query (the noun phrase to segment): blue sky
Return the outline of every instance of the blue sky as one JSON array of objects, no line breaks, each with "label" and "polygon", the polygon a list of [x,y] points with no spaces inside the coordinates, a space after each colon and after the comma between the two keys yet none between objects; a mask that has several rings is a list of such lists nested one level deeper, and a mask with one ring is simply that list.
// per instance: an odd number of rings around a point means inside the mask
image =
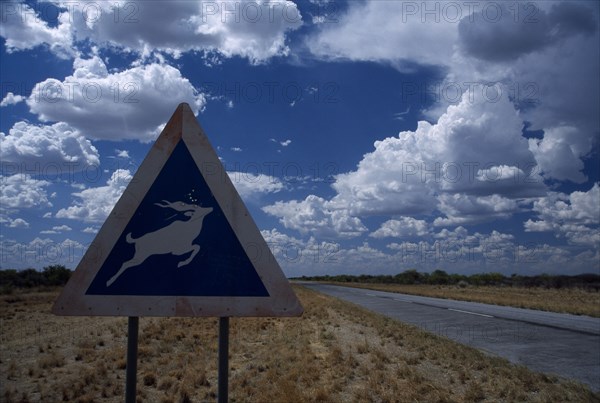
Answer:
[{"label": "blue sky", "polygon": [[395,1],[378,2],[278,1],[151,1],[1,2],[0,243],[2,268],[24,268],[60,264],[75,267],[178,103],[188,101],[287,276],[348,273],[391,274],[412,268],[427,271],[438,269],[465,274],[494,271],[510,274],[600,272],[600,188],[599,147],[600,69],[599,8],[595,2],[515,2],[431,2]]}]

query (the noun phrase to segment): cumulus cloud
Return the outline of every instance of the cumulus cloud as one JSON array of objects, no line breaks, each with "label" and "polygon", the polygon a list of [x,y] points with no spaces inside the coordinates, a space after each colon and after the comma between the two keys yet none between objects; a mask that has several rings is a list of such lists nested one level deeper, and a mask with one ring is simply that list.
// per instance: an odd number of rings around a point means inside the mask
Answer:
[{"label": "cumulus cloud", "polygon": [[263,207],[263,211],[269,214],[279,218],[280,222],[287,228],[296,230],[303,234],[310,234],[327,238],[336,237],[341,237],[348,238],[357,236],[367,231],[367,229],[362,223],[359,218],[350,216],[347,210],[341,210],[332,208],[331,203],[321,197],[310,195],[305,200],[299,201],[294,200],[285,202],[279,201],[271,205]]},{"label": "cumulus cloud", "polygon": [[97,149],[78,131],[72,128],[68,124],[61,122],[50,125],[36,125],[25,122],[16,122],[7,135],[0,132],[0,157],[3,161],[29,165],[39,164],[42,169],[45,163],[56,164],[67,163],[70,167],[63,167],[71,170],[77,170],[84,169],[89,166],[99,166],[99,155]]},{"label": "cumulus cloud", "polygon": [[50,184],[48,181],[35,179],[30,174],[15,174],[13,175],[0,177],[0,207],[5,208],[20,209],[24,208],[45,207],[49,207],[53,204],[49,201],[46,189]]},{"label": "cumulus cloud", "polygon": [[72,27],[70,20],[69,13],[65,11],[56,14],[56,26],[52,27],[45,21],[41,18],[40,10],[22,1],[11,1],[9,2],[3,2],[1,10],[2,23],[0,26],[0,35],[6,40],[5,44],[8,52],[11,53],[18,50],[25,50],[34,48],[42,45],[46,46],[57,55],[64,58],[72,56],[76,53],[72,46]]},{"label": "cumulus cloud", "polygon": [[488,196],[473,196],[462,194],[443,194],[438,197],[438,208],[446,217],[436,217],[433,223],[436,226],[450,226],[479,223],[496,219],[504,219],[519,211],[518,203],[514,200],[495,194]]},{"label": "cumulus cloud", "polygon": [[368,235],[375,238],[398,237],[423,236],[429,233],[427,221],[422,220],[418,220],[411,217],[401,217],[398,219],[392,219],[385,222],[375,231]]},{"label": "cumulus cloud", "polygon": [[17,218],[13,219],[8,216],[4,214],[0,214],[0,224],[2,224],[10,228],[29,228],[29,223],[23,219],[21,218]]},{"label": "cumulus cloud", "polygon": [[495,83],[521,111],[522,120],[530,122],[532,130],[543,130],[547,133],[542,141],[533,140],[530,147],[547,179],[569,180],[579,184],[586,178],[579,172],[585,159],[597,144],[600,127],[596,116],[600,106],[600,66],[598,29],[600,6],[594,2],[571,1],[567,2],[534,2],[509,4],[498,2],[481,3],[443,2],[351,2],[347,12],[339,16],[339,24],[327,24],[307,40],[309,49],[319,57],[378,61],[404,69],[414,64],[434,65],[447,72],[442,84],[432,83],[433,104],[424,112],[430,119],[436,119],[448,112],[448,106],[461,97],[449,97],[443,90],[453,88],[470,96],[487,91],[489,83]]},{"label": "cumulus cloud", "polygon": [[123,150],[115,149],[116,157],[120,158],[124,158],[126,159],[130,157],[128,152],[127,150]]},{"label": "cumulus cloud", "polygon": [[[365,61],[378,61],[391,62],[404,69],[416,63],[434,65],[444,64],[452,57],[454,45],[458,36],[456,25],[445,20],[429,21],[424,22],[420,15],[412,14],[407,8],[407,2],[392,1],[392,2],[371,1],[367,2],[351,2],[346,13],[340,16],[336,24],[323,24],[317,34],[308,38],[307,45],[313,54],[326,59],[345,59]],[[419,8],[420,3],[411,3]]]},{"label": "cumulus cloud", "polygon": [[74,55],[80,41],[88,41],[98,46],[117,48],[129,52],[133,51],[145,57],[154,51],[169,53],[177,57],[183,53],[193,51],[212,52],[222,57],[242,56],[256,64],[275,56],[285,56],[290,52],[286,42],[286,33],[302,26],[302,18],[295,3],[286,0],[236,1],[227,0],[216,2],[194,1],[150,1],[102,2],[87,0],[76,2],[58,1],[49,1],[62,10],[54,22],[56,26],[51,27],[41,18],[43,11],[38,6],[34,9],[23,3],[13,3],[3,9],[3,24],[0,28],[0,35],[6,39],[7,47],[10,51],[26,49],[45,44],[54,52],[61,55]]},{"label": "cumulus cloud", "polygon": [[320,275],[332,273],[364,274],[366,266],[373,272],[385,274],[395,274],[404,270],[416,268],[421,271],[431,271],[437,269],[466,274],[480,273],[484,271],[501,272],[508,275],[514,273],[538,274],[543,273],[564,273],[565,264],[569,262],[569,268],[576,272],[589,271],[590,265],[597,265],[598,251],[574,252],[568,249],[541,243],[520,243],[514,235],[494,230],[487,232],[470,232],[460,225],[453,230],[443,229],[424,240],[418,241],[391,242],[383,250],[373,246],[366,242],[354,246],[337,242],[320,240],[312,235],[306,239],[298,238],[274,229],[260,231],[267,243],[287,275]]},{"label": "cumulus cloud", "polygon": [[262,174],[254,174],[246,172],[228,171],[228,175],[240,195],[244,199],[249,199],[257,195],[268,193],[276,193],[284,189],[283,183],[278,179],[274,177]]},{"label": "cumulus cloud", "polygon": [[97,55],[87,59],[75,58],[73,66],[73,74],[62,81],[51,78],[36,84],[27,102],[31,112],[37,114],[41,121],[65,122],[89,138],[107,140],[137,139],[141,141],[152,141],[160,133],[160,129],[180,102],[187,102],[196,114],[205,106],[205,99],[177,69],[168,65],[154,63],[130,68],[119,72],[109,73],[105,64]]},{"label": "cumulus cloud", "polygon": [[25,100],[27,98],[20,95],[16,95],[11,92],[8,92],[5,97],[4,97],[0,103],[0,107],[5,107],[5,106],[17,104]]},{"label": "cumulus cloud", "polygon": [[587,180],[587,176],[582,172],[584,168],[584,164],[581,157],[586,154],[592,147],[584,147],[582,151],[572,139],[580,137],[577,129],[573,127],[559,127],[545,130],[543,139],[529,139],[529,148],[535,157],[542,175],[546,178],[564,181],[569,180],[575,183],[582,183]]},{"label": "cumulus cloud", "polygon": [[[519,199],[544,196],[546,188],[536,169],[536,162],[522,133],[523,123],[513,105],[505,94],[494,103],[482,97],[464,97],[459,105],[450,106],[434,125],[422,120],[415,131],[405,131],[394,137],[374,142],[375,150],[364,155],[356,170],[337,175],[332,186],[337,193],[330,201],[312,194],[302,201],[279,202],[264,209],[267,213],[279,217],[283,225],[301,232],[337,233],[346,236],[357,236],[366,230],[359,218],[368,215],[389,215],[410,216],[418,214],[439,215],[432,223],[437,226],[454,226],[462,224],[484,222],[509,217],[520,210]],[[394,233],[392,221],[371,235],[379,237]]]},{"label": "cumulus cloud", "polygon": [[340,208],[349,208],[353,214],[407,214],[430,213],[437,209],[453,215],[462,210],[485,217],[490,208],[472,209],[474,204],[482,206],[499,201],[497,194],[501,194],[505,199],[541,195],[545,189],[543,183],[535,174],[536,163],[525,139],[521,134],[523,123],[507,96],[495,102],[489,102],[482,98],[469,99],[465,96],[460,104],[451,107],[434,125],[422,120],[415,131],[405,131],[394,137],[375,142],[375,150],[365,155],[359,163],[356,171],[338,175],[333,187],[338,193],[332,200],[332,204]]},{"label": "cumulus cloud", "polygon": [[433,235],[433,239],[414,242],[392,242],[386,246],[396,253],[396,258],[408,266],[425,268],[429,270],[442,267],[447,270],[454,271],[459,267],[461,273],[472,273],[487,270],[510,272],[517,267],[517,262],[522,265],[523,259],[532,250],[520,249],[513,235],[504,233],[494,230],[487,234],[478,232],[471,233],[461,225],[452,230],[444,229]]},{"label": "cumulus cloud", "polygon": [[[577,183],[582,183],[587,179],[581,172],[586,159],[597,145],[600,128],[596,113],[600,107],[600,77],[597,73],[600,68],[598,25],[600,15],[599,4],[590,2],[538,2],[519,5],[537,12],[538,23],[526,24],[528,29],[538,30],[545,40],[533,49],[522,49],[513,55],[517,59],[504,61],[466,56],[455,57],[456,63],[451,65],[447,80],[464,83],[471,81],[490,81],[503,83],[503,90],[510,93],[513,102],[521,107],[522,118],[530,123],[530,130],[544,130],[543,139],[530,139],[530,148],[539,164],[544,178]],[[512,30],[507,36],[517,35],[525,24],[511,22],[507,20],[497,24],[489,23],[483,29],[491,31],[497,29]],[[525,35],[508,47],[513,50],[529,40],[529,36]],[[485,52],[509,57],[507,53],[491,46]],[[478,35],[472,42],[482,44],[486,40]],[[493,41],[505,41],[495,35]]]},{"label": "cumulus cloud", "polygon": [[104,186],[88,188],[80,192],[72,193],[78,199],[74,204],[66,208],[60,209],[56,214],[56,218],[64,218],[78,220],[86,222],[103,222],[108,216],[110,212],[122,194],[132,178],[130,171],[123,169],[117,169],[113,173]]},{"label": "cumulus cloud", "polygon": [[524,224],[525,232],[537,232],[552,231],[558,236],[563,236],[572,244],[586,244],[600,248],[600,207],[600,183],[595,183],[587,192],[575,191],[569,195],[562,193],[551,192],[545,197],[541,198],[534,202],[533,210],[537,213],[538,217],[536,221],[529,219]]},{"label": "cumulus cloud", "polygon": [[322,274],[332,270],[343,268],[347,271],[351,266],[343,266],[347,262],[341,261],[340,253],[342,249],[341,245],[336,242],[324,240],[319,240],[312,236],[305,240],[291,236],[276,229],[262,230],[261,234],[265,240],[271,251],[284,271],[289,276],[294,276],[310,274]]},{"label": "cumulus cloud", "polygon": [[72,230],[72,228],[66,225],[61,225],[59,226],[55,226],[50,230],[45,230],[40,232],[40,233],[45,234],[58,234]]},{"label": "cumulus cloud", "polygon": [[363,274],[365,267],[385,272],[393,272],[398,266],[395,257],[371,246],[368,242],[352,247],[344,247],[339,243],[331,241],[323,241],[313,236],[305,240],[288,235],[274,229],[260,231],[276,258],[286,273],[291,276],[301,274],[305,275],[334,273]]},{"label": "cumulus cloud", "polygon": [[27,242],[19,242],[9,239],[0,240],[0,256],[2,256],[3,264],[9,267],[18,269],[31,267],[39,269],[48,265],[59,264],[74,268],[87,248],[82,244],[78,242],[67,238],[61,241],[55,241],[49,238],[41,238],[37,237],[32,240]]},{"label": "cumulus cloud", "polygon": [[[147,2],[131,2],[130,9],[131,17],[135,19],[134,23],[116,23],[110,18],[101,18],[91,24],[90,21],[76,23],[78,38],[89,38],[96,43],[114,45],[144,53],[149,49],[155,49],[176,55],[189,51],[215,51],[226,57],[239,56],[248,58],[252,63],[259,63],[273,56],[288,55],[289,49],[285,43],[285,31],[298,29],[302,24],[302,18],[296,5],[290,1],[228,1],[219,2],[159,1]],[[102,6],[105,15],[111,15],[110,3]]]},{"label": "cumulus cloud", "polygon": [[98,228],[92,227],[87,227],[81,231],[84,233],[89,234],[94,234],[98,233]]}]

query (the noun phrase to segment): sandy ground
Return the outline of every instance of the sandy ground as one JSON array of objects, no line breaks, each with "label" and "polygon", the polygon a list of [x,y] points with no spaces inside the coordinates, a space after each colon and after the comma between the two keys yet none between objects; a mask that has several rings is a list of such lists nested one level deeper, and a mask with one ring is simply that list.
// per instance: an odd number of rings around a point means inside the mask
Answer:
[{"label": "sandy ground", "polygon": [[[599,397],[580,384],[533,372],[442,338],[297,286],[297,293],[305,308],[303,318],[232,318],[230,340],[230,402],[338,402],[473,401],[600,401]],[[7,402],[30,401],[52,402],[59,401],[123,401],[125,377],[126,318],[55,317],[48,312],[57,295],[56,291],[1,296],[0,400]],[[217,388],[217,318],[140,318],[138,378],[138,402],[178,402],[215,401]]]}]

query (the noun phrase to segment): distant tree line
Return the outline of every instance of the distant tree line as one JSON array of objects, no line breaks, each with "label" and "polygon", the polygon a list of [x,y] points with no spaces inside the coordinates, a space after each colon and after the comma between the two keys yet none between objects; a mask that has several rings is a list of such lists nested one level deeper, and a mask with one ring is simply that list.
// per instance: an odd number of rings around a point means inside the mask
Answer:
[{"label": "distant tree line", "polygon": [[66,284],[72,273],[73,272],[62,265],[53,265],[44,267],[41,271],[32,268],[23,270],[8,269],[0,270],[0,293],[9,293],[16,288],[30,288],[42,286],[60,286]]},{"label": "distant tree line", "polygon": [[333,282],[377,283],[382,284],[421,284],[444,285],[456,285],[460,286],[475,285],[513,286],[524,287],[563,288],[582,288],[600,290],[600,275],[594,274],[581,274],[572,276],[543,274],[539,275],[529,276],[514,274],[507,276],[500,273],[483,273],[470,275],[454,274],[449,274],[442,270],[438,270],[428,273],[411,269],[395,275],[345,275],[303,276],[295,279],[303,280]]}]

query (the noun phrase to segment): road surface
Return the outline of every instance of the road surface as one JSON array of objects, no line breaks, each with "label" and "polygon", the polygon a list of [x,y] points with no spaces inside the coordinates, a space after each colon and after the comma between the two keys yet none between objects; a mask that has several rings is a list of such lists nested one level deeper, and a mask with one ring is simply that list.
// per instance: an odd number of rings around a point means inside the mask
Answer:
[{"label": "road surface", "polygon": [[401,321],[415,325],[423,329],[507,359],[514,363],[524,365],[534,370],[577,380],[588,385],[596,392],[600,391],[600,318],[555,313],[469,302],[434,298],[307,282],[300,282],[303,286],[353,303],[373,311]]}]

